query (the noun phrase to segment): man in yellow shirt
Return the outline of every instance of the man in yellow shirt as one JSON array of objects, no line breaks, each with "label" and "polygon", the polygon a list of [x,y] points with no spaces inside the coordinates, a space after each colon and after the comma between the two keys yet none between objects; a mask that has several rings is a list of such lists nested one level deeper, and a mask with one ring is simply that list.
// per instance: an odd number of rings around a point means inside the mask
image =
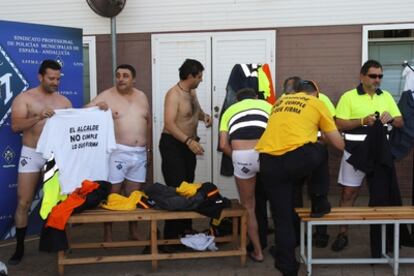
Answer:
[{"label": "man in yellow shirt", "polygon": [[[356,88],[346,92],[342,95],[337,105],[336,114],[336,123],[339,129],[345,133],[345,150],[341,162],[338,178],[338,182],[342,187],[342,194],[339,206],[353,206],[365,175],[362,171],[356,170],[346,160],[351,156],[353,151],[364,141],[368,128],[365,126],[372,126],[376,119],[375,113],[378,113],[379,118],[383,124],[390,124],[394,127],[403,127],[403,120],[401,114],[392,96],[389,92],[379,89],[383,75],[383,70],[381,65],[378,61],[372,60],[368,60],[363,65],[360,71],[360,83]],[[347,229],[347,225],[340,226],[340,232],[331,247],[332,251],[341,251],[348,245]]]},{"label": "man in yellow shirt", "polygon": [[[319,217],[330,212],[330,205],[327,199],[327,195],[329,184],[328,153],[326,147],[317,142],[318,130],[322,131],[327,141],[339,150],[343,150],[344,143],[332,117],[324,103],[316,97],[317,91],[310,86],[308,81],[302,81],[301,86],[304,92],[300,92],[284,96],[274,106],[265,131],[256,146],[256,150],[260,153],[260,170],[265,189],[269,197],[276,232],[275,237],[276,248],[275,257],[275,267],[285,275],[297,275],[299,265],[295,256],[296,240],[294,226],[294,214],[293,189],[294,185],[307,176],[311,176],[310,183],[310,188],[312,204],[312,216]],[[306,85],[307,90],[303,89]]]},{"label": "man in yellow shirt", "polygon": [[[315,232],[313,235],[313,242],[316,247],[320,248],[324,248],[328,246],[329,240],[329,236],[327,232],[327,225],[317,225],[315,228]],[[299,92],[302,82],[301,78],[297,76],[293,76],[286,79],[283,84],[283,93],[282,97],[285,95],[294,93]],[[335,107],[329,98],[325,94],[321,93],[317,84],[313,81],[308,81],[310,82],[306,82],[305,86],[312,86],[311,89],[317,91],[317,96],[325,105],[334,119],[335,117]],[[303,186],[307,179],[302,179],[294,185],[294,208],[303,207]],[[300,235],[300,221],[297,217],[295,224],[296,234],[296,238],[299,239]],[[275,248],[273,246],[270,250],[272,254],[275,252]],[[318,140],[321,143],[325,144],[323,138]],[[322,138],[320,136],[320,132],[318,132],[318,138]]]}]

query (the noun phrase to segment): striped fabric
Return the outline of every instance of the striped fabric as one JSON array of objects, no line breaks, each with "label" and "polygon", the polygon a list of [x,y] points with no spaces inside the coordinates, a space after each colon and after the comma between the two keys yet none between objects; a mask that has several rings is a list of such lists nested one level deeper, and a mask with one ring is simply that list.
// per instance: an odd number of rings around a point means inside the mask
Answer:
[{"label": "striped fabric", "polygon": [[271,105],[262,100],[252,99],[247,99],[235,104],[228,109],[222,119],[223,120],[220,125],[220,131],[228,131],[230,140],[236,139],[247,140],[260,138],[266,127],[270,111]]}]

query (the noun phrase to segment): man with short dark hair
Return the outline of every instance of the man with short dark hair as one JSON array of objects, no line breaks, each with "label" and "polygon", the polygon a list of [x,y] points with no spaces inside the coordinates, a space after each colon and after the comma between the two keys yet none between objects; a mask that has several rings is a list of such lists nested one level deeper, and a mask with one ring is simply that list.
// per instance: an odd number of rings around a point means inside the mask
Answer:
[{"label": "man with short dark hair", "polygon": [[[360,72],[360,84],[355,88],[344,93],[341,97],[337,105],[336,112],[336,123],[339,129],[345,133],[345,139],[346,147],[341,162],[338,178],[338,182],[342,187],[342,193],[339,206],[353,206],[358,194],[365,175],[362,171],[355,170],[353,166],[346,161],[352,154],[353,151],[363,142],[368,130],[367,126],[373,126],[377,119],[375,113],[378,112],[378,118],[382,124],[390,124],[394,127],[399,128],[403,126],[403,120],[400,112],[392,96],[389,92],[380,89],[381,80],[383,77],[383,69],[381,64],[375,60],[368,60],[362,66]],[[340,232],[331,247],[332,251],[341,251],[348,245],[347,229],[347,225],[340,226]]]},{"label": "man with short dark hair", "polygon": [[[208,128],[212,123],[211,117],[202,110],[197,98],[196,89],[202,80],[204,67],[199,61],[191,59],[186,59],[179,69],[179,74],[180,80],[166,93],[164,107],[164,126],[159,145],[160,152],[162,159],[162,171],[165,182],[168,186],[177,187],[184,181],[191,183],[194,181],[196,164],[196,155],[202,155],[204,150],[199,141],[197,134],[198,121],[203,121]],[[166,220],[164,228],[164,238],[168,239],[177,238],[186,231],[191,231],[191,220]]]},{"label": "man with short dark hair", "polygon": [[61,78],[61,68],[60,64],[53,60],[44,60],[39,67],[38,75],[39,85],[20,94],[15,98],[12,104],[11,123],[12,130],[18,133],[22,133],[22,149],[19,163],[18,174],[17,194],[18,198],[17,207],[15,215],[16,235],[16,251],[8,262],[11,266],[19,264],[23,257],[24,253],[24,240],[26,232],[28,220],[28,214],[39,179],[41,170],[46,161],[41,154],[36,152],[36,146],[45,123],[46,119],[54,115],[56,109],[70,108],[72,104],[66,97],[58,93],[58,88]]}]

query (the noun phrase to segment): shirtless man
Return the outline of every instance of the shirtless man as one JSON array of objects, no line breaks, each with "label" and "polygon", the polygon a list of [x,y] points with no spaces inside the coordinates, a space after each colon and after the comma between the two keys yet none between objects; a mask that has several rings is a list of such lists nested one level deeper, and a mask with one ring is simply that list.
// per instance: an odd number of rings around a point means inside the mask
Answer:
[{"label": "shirtless man", "polygon": [[70,108],[72,105],[68,99],[57,92],[61,77],[61,66],[56,61],[50,60],[44,60],[40,66],[38,74],[39,85],[20,94],[15,98],[12,104],[11,123],[12,130],[17,133],[22,133],[22,147],[18,170],[17,199],[17,207],[15,215],[16,235],[16,251],[8,262],[11,266],[19,264],[24,254],[24,242],[28,219],[28,214],[39,179],[41,170],[46,161],[41,154],[35,151],[39,137],[46,121],[46,119],[54,115],[54,109]]},{"label": "shirtless man", "polygon": [[[110,156],[110,167],[109,180],[112,184],[112,193],[123,194],[128,197],[133,191],[140,190],[146,179],[147,153],[146,145],[149,133],[148,129],[150,120],[149,109],[149,104],[146,95],[141,91],[134,87],[136,75],[136,71],[133,66],[126,64],[120,64],[116,70],[116,85],[104,91],[92,100],[87,106],[97,105],[102,109],[110,108],[113,115],[117,148]],[[137,223],[131,221],[129,225],[130,237],[133,239],[139,239]],[[105,223],[104,240],[108,242],[112,241],[112,223]]]},{"label": "shirtless man", "polygon": [[[199,141],[197,134],[198,121],[204,121],[206,127],[210,127],[212,123],[211,117],[203,112],[197,99],[195,90],[202,80],[204,67],[198,60],[186,59],[179,69],[179,82],[175,85],[166,93],[164,109],[164,126],[160,141],[159,147],[162,159],[162,172],[167,185],[174,187],[178,187],[182,181],[193,182],[195,173],[196,163],[196,155],[201,155],[205,152]],[[187,230],[191,230],[191,220],[166,220],[164,230],[164,238],[176,238],[181,235]]]}]

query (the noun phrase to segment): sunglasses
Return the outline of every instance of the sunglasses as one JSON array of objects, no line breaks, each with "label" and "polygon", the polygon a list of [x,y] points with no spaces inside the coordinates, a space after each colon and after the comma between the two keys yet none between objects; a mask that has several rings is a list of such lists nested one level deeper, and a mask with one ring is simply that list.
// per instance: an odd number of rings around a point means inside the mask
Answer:
[{"label": "sunglasses", "polygon": [[372,79],[376,79],[377,78],[382,79],[383,78],[383,74],[368,74],[367,76]]}]

